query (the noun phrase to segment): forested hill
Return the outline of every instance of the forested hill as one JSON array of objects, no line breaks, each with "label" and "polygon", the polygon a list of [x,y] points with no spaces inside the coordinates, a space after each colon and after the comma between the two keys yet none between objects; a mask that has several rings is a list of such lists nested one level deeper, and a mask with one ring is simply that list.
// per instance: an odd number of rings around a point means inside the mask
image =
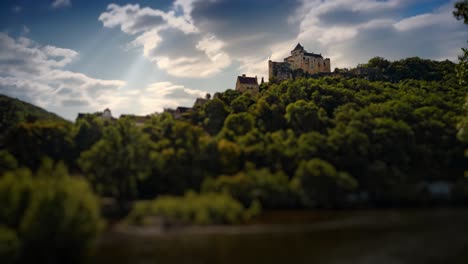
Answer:
[{"label": "forested hill", "polygon": [[39,107],[23,101],[0,94],[0,138],[7,129],[21,122],[32,122],[41,120],[66,121],[58,115],[47,111]]}]

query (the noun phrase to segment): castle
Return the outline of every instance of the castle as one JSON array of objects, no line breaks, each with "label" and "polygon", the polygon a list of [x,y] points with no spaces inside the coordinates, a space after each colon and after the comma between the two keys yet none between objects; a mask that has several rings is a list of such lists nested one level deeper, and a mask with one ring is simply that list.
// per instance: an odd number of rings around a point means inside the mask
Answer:
[{"label": "castle", "polygon": [[270,81],[272,80],[281,81],[294,78],[298,75],[300,76],[317,74],[320,73],[331,73],[330,59],[328,58],[324,59],[321,54],[310,53],[305,50],[303,46],[298,43],[296,47],[291,51],[291,56],[284,58],[284,62],[276,62],[269,60],[268,64],[269,66],[269,77]]}]

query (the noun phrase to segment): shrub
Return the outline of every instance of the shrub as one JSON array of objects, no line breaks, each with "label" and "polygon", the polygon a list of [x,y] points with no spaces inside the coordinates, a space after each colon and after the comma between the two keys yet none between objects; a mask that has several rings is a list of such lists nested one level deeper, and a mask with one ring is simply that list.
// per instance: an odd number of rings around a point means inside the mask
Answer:
[{"label": "shrub", "polygon": [[273,173],[267,168],[259,169],[248,168],[245,172],[240,172],[234,175],[223,175],[215,179],[206,179],[203,185],[203,192],[226,192],[236,199],[240,201],[246,206],[257,200],[261,203],[262,207],[269,208],[285,208],[291,206],[294,200],[290,191],[288,179],[286,175],[281,171]]},{"label": "shrub", "polygon": [[46,161],[34,176],[27,170],[18,170],[7,173],[0,181],[0,223],[5,224],[5,229],[0,229],[0,243],[4,248],[5,254],[13,256],[14,249],[19,242],[19,263],[78,263],[82,261],[89,247],[95,238],[101,226],[98,201],[85,180],[69,176],[65,165],[61,164],[54,166],[51,161]]},{"label": "shrub", "polygon": [[173,223],[202,225],[215,224],[234,224],[246,221],[257,215],[260,211],[258,202],[252,204],[249,209],[245,208],[241,203],[233,199],[229,194],[211,193],[197,194],[193,192],[188,192],[183,197],[167,196],[162,196],[152,201],[141,201],[136,203],[133,209],[127,218],[128,223],[140,225],[147,224],[151,218],[156,218]]},{"label": "shrub", "polygon": [[7,264],[14,263],[17,259],[19,251],[19,241],[15,231],[11,229],[7,228],[3,226],[0,226],[0,260],[1,260],[3,264]]},{"label": "shrub", "polygon": [[291,183],[293,189],[294,189],[301,195],[304,205],[310,207],[332,207],[339,206],[346,191],[355,189],[358,186],[356,180],[348,174],[343,172],[339,172],[329,163],[320,159],[313,159],[309,161],[303,161],[299,166]]}]

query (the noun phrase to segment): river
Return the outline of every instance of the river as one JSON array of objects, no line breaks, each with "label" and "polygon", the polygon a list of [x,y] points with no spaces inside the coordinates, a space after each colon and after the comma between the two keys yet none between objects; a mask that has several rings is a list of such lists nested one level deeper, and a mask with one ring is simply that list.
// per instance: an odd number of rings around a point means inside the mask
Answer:
[{"label": "river", "polygon": [[89,262],[93,263],[138,264],[167,263],[213,264],[218,263],[234,264],[249,263],[261,264],[308,263],[339,264],[343,263],[364,264],[421,264],[468,264],[468,209],[457,209],[419,209],[332,211],[286,212],[269,212],[248,225],[225,227],[197,227],[179,228],[162,232],[156,229],[143,229],[111,230],[101,238]]}]

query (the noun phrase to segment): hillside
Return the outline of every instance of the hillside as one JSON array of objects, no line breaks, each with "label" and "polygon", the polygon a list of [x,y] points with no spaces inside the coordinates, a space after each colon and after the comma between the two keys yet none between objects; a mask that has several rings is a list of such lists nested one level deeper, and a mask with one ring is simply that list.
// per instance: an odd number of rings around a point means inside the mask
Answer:
[{"label": "hillside", "polygon": [[21,122],[32,122],[40,120],[66,121],[58,115],[47,111],[39,107],[15,98],[0,94],[0,138],[2,137],[7,129]]}]

